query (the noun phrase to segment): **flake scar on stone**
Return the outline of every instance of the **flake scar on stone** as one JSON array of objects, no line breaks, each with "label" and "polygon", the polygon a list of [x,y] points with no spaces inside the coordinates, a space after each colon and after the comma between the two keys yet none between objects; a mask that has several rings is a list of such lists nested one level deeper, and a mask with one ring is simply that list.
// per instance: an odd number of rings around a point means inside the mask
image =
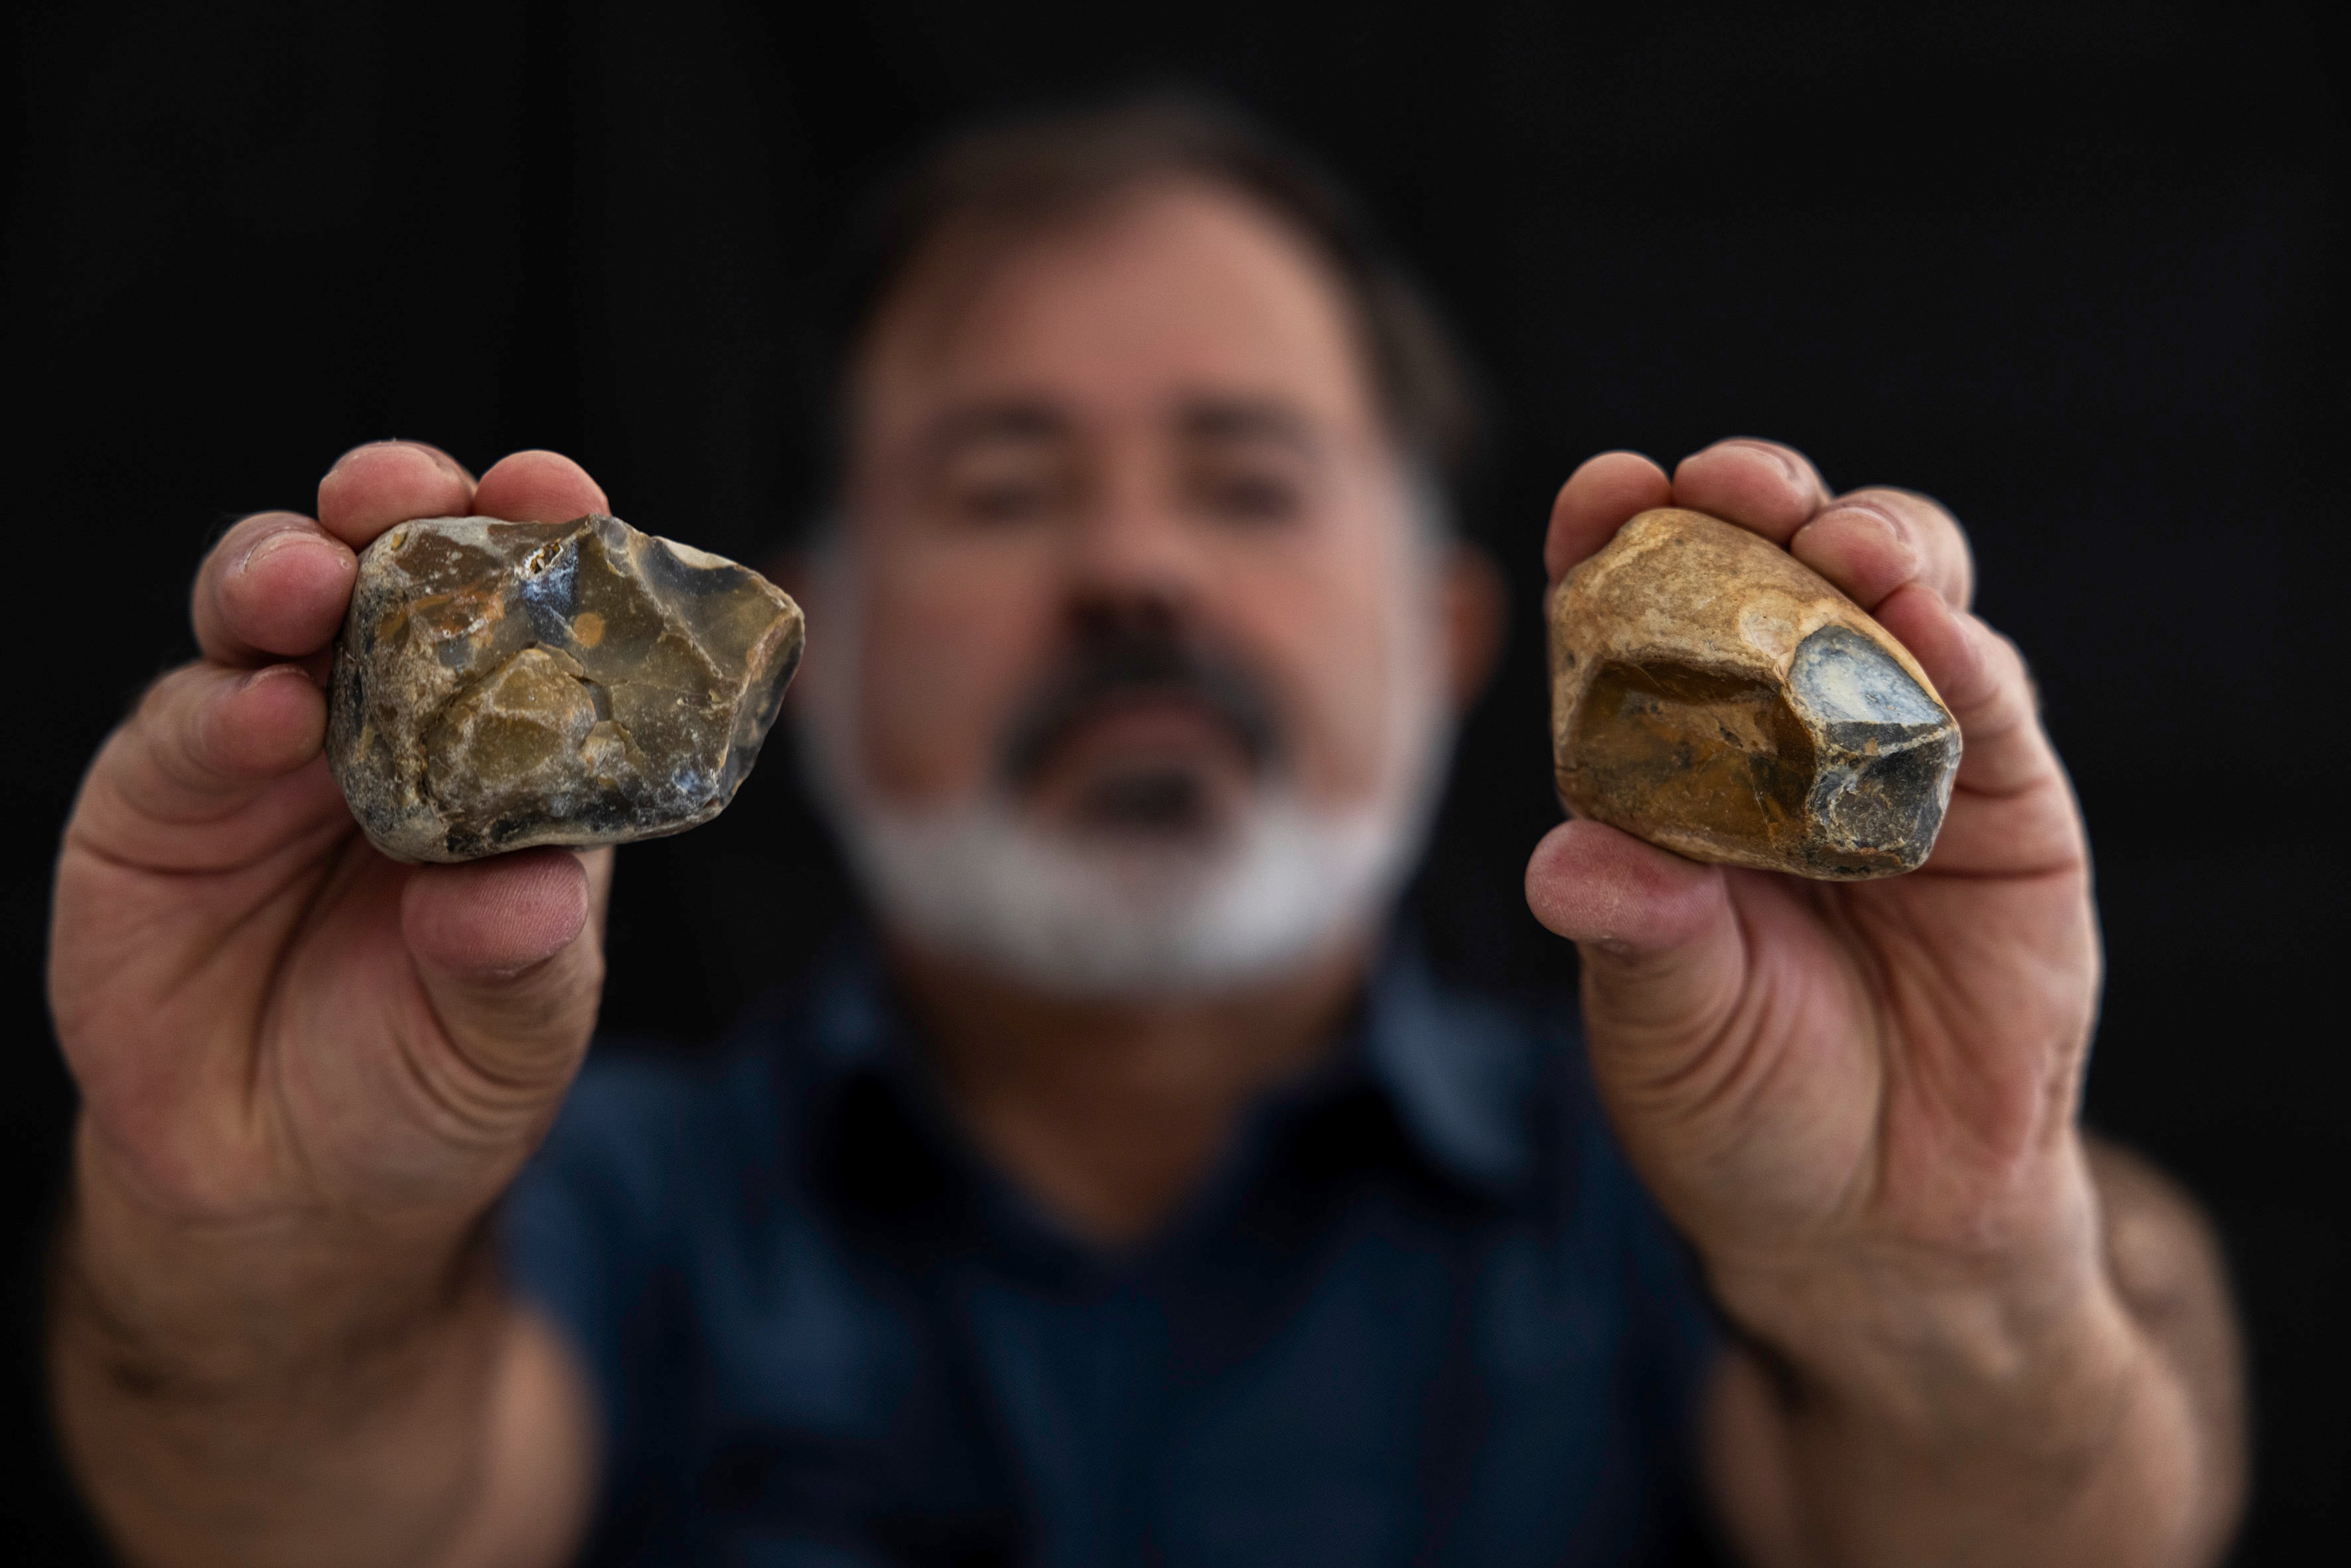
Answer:
[{"label": "flake scar on stone", "polygon": [[1915,869],[1932,851],[1960,758],[1959,728],[1909,653],[1826,581],[1761,537],[1696,512],[1667,508],[1640,514],[1558,586],[1550,603],[1556,789],[1566,808],[1690,857],[1829,879],[1875,878]]},{"label": "flake scar on stone", "polygon": [[757,573],[723,559],[640,532],[608,516],[559,524],[512,523],[474,517],[401,524],[365,551],[330,678],[328,760],[359,822],[379,849],[402,861],[455,862],[538,845],[619,843],[683,831],[718,814],[750,771],[799,656],[805,634],[799,607]]}]

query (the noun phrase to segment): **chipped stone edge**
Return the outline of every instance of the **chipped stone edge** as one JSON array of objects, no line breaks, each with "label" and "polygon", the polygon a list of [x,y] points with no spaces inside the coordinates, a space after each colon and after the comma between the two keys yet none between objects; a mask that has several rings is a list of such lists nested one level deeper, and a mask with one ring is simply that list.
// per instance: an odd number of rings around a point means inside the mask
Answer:
[{"label": "chipped stone edge", "polygon": [[[1861,869],[1831,868],[1755,852],[1715,835],[1683,829],[1637,830],[1603,811],[1579,810],[1568,797],[1568,771],[1559,761],[1596,669],[1578,666],[1570,622],[1576,605],[1621,570],[1670,541],[1663,528],[1643,525],[1683,515],[1747,536],[1780,556],[1797,573],[1813,580],[1792,632],[1779,647],[1766,650],[1742,624],[1742,642],[1757,654],[1753,661],[1690,661],[1687,649],[1652,643],[1629,645],[1620,653],[1628,662],[1658,655],[1729,678],[1785,680],[1798,646],[1827,624],[1843,624],[1879,643],[1957,726],[1949,703],[1906,645],[1829,581],[1761,536],[1693,509],[1669,507],[1646,510],[1627,521],[1606,545],[1571,570],[1545,593],[1544,617],[1552,692],[1552,731],[1554,795],[1566,816],[1602,822],[1689,859],[1825,881],[1850,882],[1880,880],[1914,872],[1932,852],[1932,839],[1917,861]],[[1947,817],[1951,779],[1947,778],[1942,796]]]},{"label": "chipped stone edge", "polygon": [[[370,844],[387,858],[404,864],[465,864],[537,848],[597,849],[666,838],[706,824],[730,806],[763,753],[778,717],[770,717],[738,779],[736,790],[685,821],[653,830],[630,830],[619,834],[594,834],[555,828],[509,842],[486,855],[461,856],[445,852],[446,834],[436,831],[427,847],[381,835],[350,802],[350,792],[334,759],[339,752],[331,732],[343,707],[336,700],[336,686],[344,668],[343,647],[354,626],[360,600],[356,586],[372,552],[398,549],[393,538],[408,528],[425,526],[446,529],[474,542],[486,543],[489,527],[541,527],[559,533],[583,523],[629,525],[613,514],[590,513],[555,523],[475,516],[409,518],[385,528],[360,552],[353,595],[332,644],[328,696],[329,734],[322,749],[348,811]],[[805,654],[807,617],[796,600],[755,568],[658,534],[643,534],[689,566],[705,570],[732,568],[744,570],[770,590],[791,616],[790,648],[777,686],[778,707]]]}]

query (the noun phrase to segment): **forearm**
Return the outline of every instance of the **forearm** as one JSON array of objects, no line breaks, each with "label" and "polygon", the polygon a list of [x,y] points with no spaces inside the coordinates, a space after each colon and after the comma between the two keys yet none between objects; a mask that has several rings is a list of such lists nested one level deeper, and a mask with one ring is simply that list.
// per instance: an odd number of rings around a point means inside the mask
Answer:
[{"label": "forearm", "polygon": [[[560,1367],[542,1334],[504,1296],[478,1227],[391,1226],[357,1232],[312,1225],[196,1226],[148,1212],[99,1168],[85,1148],[54,1274],[50,1354],[53,1386],[67,1458],[108,1532],[131,1561],[144,1563],[457,1563],[475,1557],[494,1536],[503,1561],[554,1558],[584,1497],[584,1445],[562,1439]],[[555,1502],[531,1541],[512,1531],[517,1490]]]},{"label": "forearm", "polygon": [[1758,1564],[2105,1564],[2185,1568],[2218,1559],[2241,1501],[2244,1454],[2238,1357],[2218,1250],[2189,1205],[2137,1161],[2093,1151],[2097,1246],[2084,1249],[2077,1275],[2056,1266],[2030,1270],[2023,1289],[1992,1289],[1965,1279],[1924,1291],[1909,1277],[1858,1291],[1851,1279],[1824,1292],[1799,1328],[1782,1304],[1770,1330],[1729,1359],[1710,1411],[1708,1469],[1733,1533]]}]

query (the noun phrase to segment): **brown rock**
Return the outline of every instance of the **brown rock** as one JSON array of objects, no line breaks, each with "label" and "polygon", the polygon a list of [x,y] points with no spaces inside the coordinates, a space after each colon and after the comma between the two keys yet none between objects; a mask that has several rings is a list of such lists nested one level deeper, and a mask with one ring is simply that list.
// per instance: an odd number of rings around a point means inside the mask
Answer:
[{"label": "brown rock", "polygon": [[471,517],[398,524],[366,549],[333,664],[327,750],[330,767],[364,831],[382,852],[405,861],[455,862],[538,845],[620,843],[679,831],[716,816],[750,770],[802,650],[802,614],[789,598],[748,569],[597,515],[563,524],[515,523]]},{"label": "brown rock", "polygon": [[1642,513],[1554,589],[1550,606],[1556,789],[1566,808],[1692,858],[1833,879],[1869,878],[1916,869],[1933,848],[1961,753],[1959,727],[1910,653],[1823,579],[1760,536],[1697,512],[1668,508]]}]

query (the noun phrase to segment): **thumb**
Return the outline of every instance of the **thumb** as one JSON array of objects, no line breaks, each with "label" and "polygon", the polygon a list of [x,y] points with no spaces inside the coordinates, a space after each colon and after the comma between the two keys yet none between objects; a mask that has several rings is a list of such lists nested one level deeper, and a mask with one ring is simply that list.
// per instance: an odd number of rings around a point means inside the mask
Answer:
[{"label": "thumb", "polygon": [[1740,998],[1747,958],[1723,869],[1684,859],[1597,821],[1576,820],[1555,827],[1538,845],[1527,869],[1526,890],[1531,911],[1549,929],[1579,944],[1585,1009],[1595,1069],[1609,1079],[1626,1071],[1653,1082],[1680,1078],[1730,1020]]},{"label": "thumb", "polygon": [[535,1100],[560,1091],[579,1061],[594,1023],[602,979],[601,911],[610,874],[610,851],[588,856],[548,848],[455,865],[419,867],[402,890],[402,928],[421,983],[457,1055],[498,1090]]}]

